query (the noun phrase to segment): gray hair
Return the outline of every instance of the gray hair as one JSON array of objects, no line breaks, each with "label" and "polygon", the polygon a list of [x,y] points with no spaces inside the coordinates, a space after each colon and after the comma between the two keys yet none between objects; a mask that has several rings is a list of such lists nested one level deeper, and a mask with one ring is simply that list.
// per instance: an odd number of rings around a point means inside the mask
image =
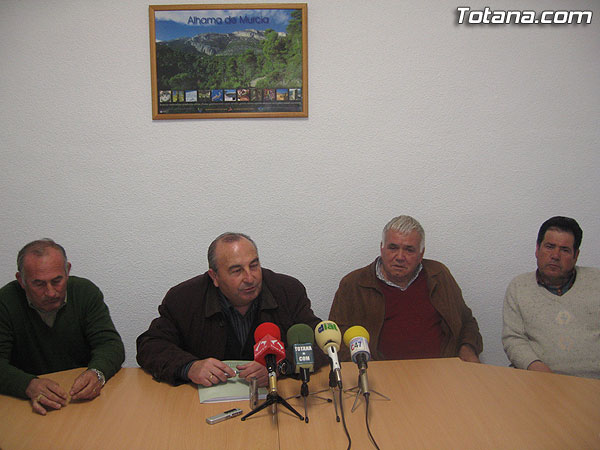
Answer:
[{"label": "gray hair", "polygon": [[39,257],[46,255],[49,248],[53,248],[60,251],[64,259],[65,271],[66,273],[68,270],[68,261],[65,249],[59,244],[58,244],[53,240],[49,238],[44,238],[30,242],[25,245],[19,252],[17,256],[17,268],[22,277],[24,278],[23,268],[25,255],[33,254]]},{"label": "gray hair", "polygon": [[423,228],[419,222],[415,219],[410,216],[405,215],[401,215],[394,218],[389,221],[385,226],[382,233],[382,239],[381,244],[385,245],[387,231],[391,230],[396,231],[402,234],[407,234],[413,231],[417,231],[421,237],[420,246],[420,252],[423,252],[425,245],[425,233]]},{"label": "gray hair", "polygon": [[257,247],[255,243],[249,236],[242,233],[229,232],[225,232],[217,237],[215,240],[213,240],[208,249],[207,255],[209,268],[216,272],[217,270],[216,251],[216,247],[218,243],[222,241],[227,243],[236,242],[242,239],[248,240],[254,247],[258,254]]}]

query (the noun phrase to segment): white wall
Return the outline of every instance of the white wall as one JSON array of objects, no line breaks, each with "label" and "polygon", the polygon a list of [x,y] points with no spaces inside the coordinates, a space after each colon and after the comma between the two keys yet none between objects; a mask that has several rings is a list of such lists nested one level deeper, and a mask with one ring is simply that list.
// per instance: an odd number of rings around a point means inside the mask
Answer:
[{"label": "white wall", "polygon": [[168,287],[206,270],[206,247],[215,236],[227,230],[247,232],[257,241],[264,266],[296,276],[306,285],[316,313],[325,319],[341,276],[366,264],[377,255],[381,228],[393,215],[410,214],[419,219],[427,231],[426,256],[445,262],[457,279],[483,331],[485,363],[507,364],[500,342],[502,298],[512,276],[535,268],[534,243],[538,227],[548,217],[559,214],[575,217],[585,231],[580,264],[600,266],[598,198],[600,122],[600,9],[597,1],[500,1],[465,5],[477,9],[593,9],[593,24],[585,26],[457,26],[456,8],[465,2],[431,0],[378,2],[315,0],[308,4],[309,54],[309,119],[284,119],[151,121],[147,0],[67,1],[1,0],[0,5],[0,78],[1,194],[0,271],[7,283],[14,276],[16,253],[27,241],[49,236],[66,246],[75,274],[93,279],[102,289],[127,349],[126,365],[135,366],[135,338],[146,329]]}]

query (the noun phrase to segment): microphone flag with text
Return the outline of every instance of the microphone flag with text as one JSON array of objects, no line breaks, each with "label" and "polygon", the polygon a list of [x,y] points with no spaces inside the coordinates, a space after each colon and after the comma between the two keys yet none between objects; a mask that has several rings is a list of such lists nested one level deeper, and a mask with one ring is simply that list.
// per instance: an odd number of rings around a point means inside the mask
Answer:
[{"label": "microphone flag with text", "polygon": [[286,355],[284,345],[280,340],[281,334],[279,327],[275,324],[270,322],[266,322],[259,325],[256,329],[254,335],[255,340],[254,353],[254,360],[267,368],[270,379],[272,374],[276,376],[277,364],[283,360]]},{"label": "microphone flag with text", "polygon": [[310,372],[314,372],[314,363],[315,363],[313,350],[314,336],[312,328],[306,324],[302,323],[294,325],[288,329],[287,335],[287,341],[293,351],[294,359],[294,372],[300,375],[303,382],[308,382],[310,379]]},{"label": "microphone flag with text", "polygon": [[363,394],[369,394],[368,381],[366,370],[368,366],[367,364],[371,357],[368,342],[369,344],[369,333],[363,326],[354,326],[347,329],[343,337],[344,342],[350,351],[352,361],[358,365],[359,371],[359,387]]},{"label": "microphone flag with text", "polygon": [[339,362],[338,353],[342,339],[340,330],[335,322],[331,321],[321,321],[315,328],[315,339],[319,347],[328,354],[331,362],[332,371],[334,372],[337,384],[340,389],[342,388],[341,368]]}]

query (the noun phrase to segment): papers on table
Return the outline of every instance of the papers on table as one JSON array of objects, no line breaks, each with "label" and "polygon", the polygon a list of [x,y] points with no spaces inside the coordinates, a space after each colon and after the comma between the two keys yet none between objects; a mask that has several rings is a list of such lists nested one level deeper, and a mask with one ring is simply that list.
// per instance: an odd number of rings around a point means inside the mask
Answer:
[{"label": "papers on table", "polygon": [[[221,382],[215,385],[208,387],[198,385],[198,390],[200,403],[225,402],[245,400],[249,400],[249,382],[236,376],[228,379],[227,382]],[[222,361],[237,372],[236,367],[250,361],[232,360]],[[259,399],[265,399],[267,392],[266,388],[259,388]]]}]

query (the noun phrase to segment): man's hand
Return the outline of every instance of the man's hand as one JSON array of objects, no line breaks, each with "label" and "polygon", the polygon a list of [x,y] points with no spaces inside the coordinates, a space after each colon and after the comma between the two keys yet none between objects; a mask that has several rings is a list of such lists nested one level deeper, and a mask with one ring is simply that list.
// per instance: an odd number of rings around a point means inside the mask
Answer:
[{"label": "man's hand", "polygon": [[195,361],[190,368],[188,372],[188,378],[194,383],[209,387],[220,382],[226,382],[228,378],[234,377],[236,374],[228,365],[214,358],[207,358],[207,359]]},{"label": "man's hand", "polygon": [[100,395],[103,384],[98,378],[97,374],[93,371],[88,369],[79,375],[74,382],[69,393],[73,400],[91,400]]},{"label": "man's hand", "polygon": [[465,344],[460,347],[458,356],[462,360],[466,362],[480,363],[480,361],[475,351],[472,346],[468,344]]},{"label": "man's hand", "polygon": [[553,373],[553,371],[544,363],[542,361],[536,360],[531,363],[527,368],[527,370],[530,370],[544,372]]},{"label": "man's hand", "polygon": [[245,364],[237,366],[237,369],[240,371],[238,376],[248,381],[249,381],[251,377],[255,377],[259,386],[262,387],[267,386],[268,382],[268,373],[266,367],[255,361],[251,361]]},{"label": "man's hand", "polygon": [[26,395],[31,399],[33,410],[37,413],[45,416],[47,412],[46,408],[55,409],[59,409],[67,404],[67,394],[58,383],[49,379],[34,378],[29,384],[26,389]]}]

